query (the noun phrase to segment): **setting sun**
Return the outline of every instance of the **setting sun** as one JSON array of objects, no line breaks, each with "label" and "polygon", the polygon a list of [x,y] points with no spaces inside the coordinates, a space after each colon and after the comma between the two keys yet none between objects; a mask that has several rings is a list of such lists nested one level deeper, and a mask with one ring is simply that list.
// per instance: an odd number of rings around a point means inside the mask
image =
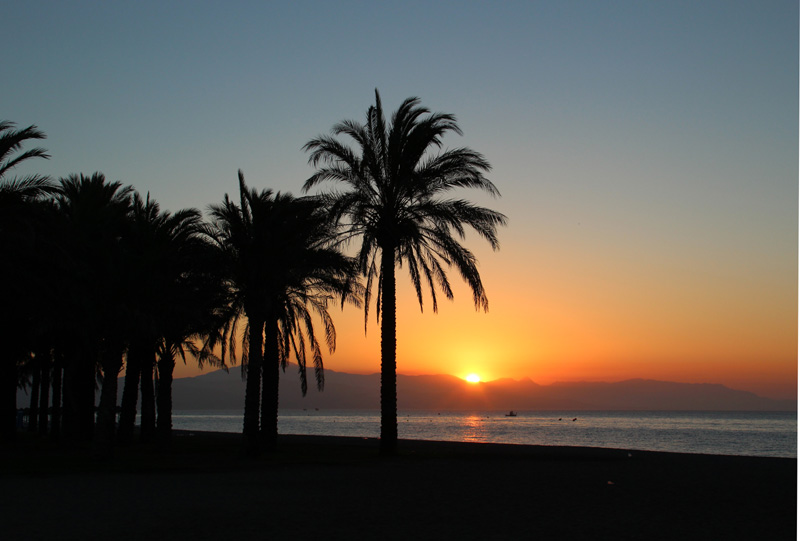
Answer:
[{"label": "setting sun", "polygon": [[471,383],[477,383],[481,381],[481,379],[479,375],[472,373],[474,374],[470,374],[465,377],[465,380]]}]

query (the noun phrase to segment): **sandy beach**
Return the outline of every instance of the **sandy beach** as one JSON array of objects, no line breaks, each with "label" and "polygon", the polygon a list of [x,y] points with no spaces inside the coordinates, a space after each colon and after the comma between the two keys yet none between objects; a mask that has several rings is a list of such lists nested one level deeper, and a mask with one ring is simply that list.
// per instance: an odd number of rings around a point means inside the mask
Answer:
[{"label": "sandy beach", "polygon": [[797,463],[795,459],[692,455],[604,449],[415,441],[401,441],[399,457],[379,458],[375,439],[281,435],[278,452],[252,461],[240,456],[240,435],[178,432],[170,449],[139,445],[118,449],[114,458],[100,462],[92,460],[84,448],[58,446],[28,438],[3,446],[0,473],[0,530],[4,539],[312,539],[796,539]]}]

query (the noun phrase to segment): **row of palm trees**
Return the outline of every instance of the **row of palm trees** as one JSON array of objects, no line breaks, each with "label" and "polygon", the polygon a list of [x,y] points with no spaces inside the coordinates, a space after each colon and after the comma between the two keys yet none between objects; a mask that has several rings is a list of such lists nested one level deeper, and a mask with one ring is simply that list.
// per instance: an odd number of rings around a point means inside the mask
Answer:
[{"label": "row of palm trees", "polygon": [[[452,114],[430,113],[415,97],[405,100],[387,123],[377,90],[375,105],[368,109],[365,124],[346,120],[304,146],[316,171],[303,187],[304,193],[330,182],[334,187],[304,198],[249,188],[239,170],[239,197],[211,206],[209,222],[195,209],[166,213],[148,196],[96,174],[67,176],[54,183],[42,176],[8,178],[8,171],[23,160],[49,157],[42,148],[19,153],[24,140],[45,138],[35,125],[20,131],[10,122],[0,123],[0,252],[6,255],[0,277],[3,290],[0,328],[7,358],[2,361],[4,435],[14,437],[11,395],[26,373],[45,412],[38,419],[46,424],[47,389],[52,387],[54,407],[49,431],[76,439],[93,439],[98,453],[111,453],[112,442],[132,440],[138,395],[141,388],[141,437],[168,440],[171,433],[171,383],[176,357],[222,366],[240,359],[247,371],[243,430],[246,453],[254,455],[277,444],[278,376],[291,357],[297,362],[302,390],[307,391],[307,367],[311,365],[318,389],[324,386],[322,341],[332,353],[337,341],[330,308],[335,304],[363,305],[366,325],[373,296],[381,332],[381,453],[393,454],[397,447],[396,342],[396,267],[406,265],[422,309],[424,288],[430,291],[435,312],[439,290],[450,300],[454,296],[445,270],[454,266],[472,290],[476,309],[488,310],[488,301],[474,255],[461,244],[469,227],[498,249],[497,227],[506,224],[505,216],[462,199],[442,197],[462,188],[476,188],[498,196],[498,190],[484,175],[491,167],[481,155],[467,148],[442,149],[442,137],[449,132],[461,133]],[[125,367],[121,416],[116,424],[117,377]],[[94,416],[96,382],[100,382],[100,407]]]}]

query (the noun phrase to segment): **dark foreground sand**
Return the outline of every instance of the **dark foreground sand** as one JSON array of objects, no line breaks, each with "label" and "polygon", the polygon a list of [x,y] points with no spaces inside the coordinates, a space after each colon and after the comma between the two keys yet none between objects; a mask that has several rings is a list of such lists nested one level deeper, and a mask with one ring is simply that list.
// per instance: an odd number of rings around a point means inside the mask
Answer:
[{"label": "dark foreground sand", "polygon": [[140,445],[118,449],[115,458],[101,462],[88,459],[86,450],[49,445],[30,439],[3,445],[0,472],[0,539],[405,539],[769,539],[796,539],[797,461],[793,459],[730,457],[600,449],[402,441],[400,456],[389,459],[377,457],[377,440],[282,435],[278,453],[252,461],[239,456],[239,435],[179,432],[170,451]]}]

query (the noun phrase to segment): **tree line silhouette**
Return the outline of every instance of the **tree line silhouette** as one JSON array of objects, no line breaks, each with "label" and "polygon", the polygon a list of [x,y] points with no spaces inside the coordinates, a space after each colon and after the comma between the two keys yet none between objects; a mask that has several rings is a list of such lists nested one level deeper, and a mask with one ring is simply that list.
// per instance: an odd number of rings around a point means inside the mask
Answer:
[{"label": "tree line silhouette", "polygon": [[[378,90],[364,124],[347,120],[335,125],[330,135],[317,136],[304,146],[315,172],[302,187],[304,194],[328,182],[329,190],[300,197],[247,187],[242,170],[238,174],[238,199],[225,194],[221,204],[210,205],[208,221],[197,208],[166,212],[147,194],[106,179],[102,173],[70,175],[54,181],[45,175],[9,176],[14,167],[27,160],[50,157],[43,148],[21,151],[25,141],[46,138],[35,125],[18,131],[13,122],[0,122],[0,237],[2,300],[0,331],[4,345],[0,382],[3,403],[0,433],[5,440],[16,435],[16,389],[22,385],[31,389],[30,429],[52,437],[91,442],[98,455],[112,454],[114,444],[132,442],[138,406],[140,413],[139,439],[169,442],[172,432],[172,375],[177,358],[222,368],[241,361],[246,382],[243,427],[245,453],[255,455],[275,447],[278,433],[278,380],[291,358],[298,362],[301,390],[306,394],[309,368],[320,391],[324,385],[322,342],[333,353],[337,341],[330,307],[350,303],[364,308],[366,330],[372,298],[381,331],[381,454],[395,454],[397,446],[396,335],[396,268],[406,266],[422,309],[424,288],[430,292],[433,310],[437,312],[437,291],[454,298],[446,270],[453,266],[472,290],[475,309],[489,310],[475,255],[462,245],[468,227],[498,249],[497,227],[507,224],[505,215],[446,194],[473,187],[498,197],[498,190],[484,175],[491,167],[483,156],[468,148],[442,149],[442,137],[449,132],[461,133],[453,115],[429,112],[416,98],[407,98],[386,123]],[[118,377],[125,370],[120,413],[117,417]]]}]

